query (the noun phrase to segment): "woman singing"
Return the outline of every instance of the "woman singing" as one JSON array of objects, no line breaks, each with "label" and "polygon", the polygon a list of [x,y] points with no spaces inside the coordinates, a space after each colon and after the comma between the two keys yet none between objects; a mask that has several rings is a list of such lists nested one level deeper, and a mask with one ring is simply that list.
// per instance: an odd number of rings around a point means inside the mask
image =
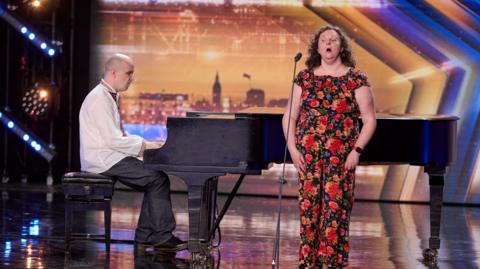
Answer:
[{"label": "woman singing", "polygon": [[[349,243],[349,222],[354,199],[354,189],[355,169],[359,162],[360,155],[375,131],[376,119],[373,98],[369,83],[365,74],[357,69],[345,34],[340,28],[333,26],[324,26],[314,35],[309,48],[309,57],[306,62],[307,69],[300,71],[296,77],[293,93],[291,97],[292,108],[287,107],[283,119],[283,127],[285,135],[289,126],[288,141],[288,148],[294,164],[299,174],[300,239],[299,260],[299,268],[342,268],[348,265]],[[360,120],[364,125],[360,131]]]}]

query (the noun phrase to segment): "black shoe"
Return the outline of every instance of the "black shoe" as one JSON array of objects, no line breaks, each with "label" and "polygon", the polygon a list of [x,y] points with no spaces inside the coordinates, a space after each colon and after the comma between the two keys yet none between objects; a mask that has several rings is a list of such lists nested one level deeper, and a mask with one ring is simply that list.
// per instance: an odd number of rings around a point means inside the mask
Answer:
[{"label": "black shoe", "polygon": [[187,249],[188,245],[188,243],[187,242],[182,240],[175,236],[172,236],[170,239],[163,243],[159,244],[154,245],[155,251],[179,251]]}]

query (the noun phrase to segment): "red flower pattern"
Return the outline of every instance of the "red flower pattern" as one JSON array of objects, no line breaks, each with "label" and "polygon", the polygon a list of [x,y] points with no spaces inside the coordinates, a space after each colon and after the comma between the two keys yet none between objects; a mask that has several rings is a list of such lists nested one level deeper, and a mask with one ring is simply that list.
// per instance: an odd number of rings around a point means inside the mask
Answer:
[{"label": "red flower pattern", "polygon": [[366,76],[358,70],[350,69],[346,75],[340,77],[324,76],[314,76],[311,70],[306,69],[299,73],[295,81],[302,89],[301,99],[302,103],[299,119],[296,128],[296,135],[297,149],[304,155],[306,162],[306,173],[299,173],[299,204],[301,220],[300,229],[299,268],[312,268],[325,263],[328,267],[341,268],[348,265],[349,242],[348,231],[351,209],[353,204],[354,172],[343,168],[346,157],[353,147],[359,134],[359,110],[352,91],[362,86],[369,86]]}]

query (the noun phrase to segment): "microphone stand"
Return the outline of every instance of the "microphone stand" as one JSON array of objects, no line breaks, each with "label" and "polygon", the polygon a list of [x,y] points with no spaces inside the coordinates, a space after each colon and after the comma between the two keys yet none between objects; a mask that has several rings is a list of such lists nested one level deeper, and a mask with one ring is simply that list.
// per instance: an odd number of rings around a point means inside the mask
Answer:
[{"label": "microphone stand", "polygon": [[297,53],[294,59],[294,65],[291,88],[289,106],[288,120],[286,136],[286,141],[284,151],[283,165],[282,169],[282,173],[279,180],[278,208],[277,217],[276,234],[274,243],[272,259],[272,269],[276,269],[279,264],[279,258],[280,228],[280,224],[282,207],[282,203],[283,185],[286,183],[285,178],[285,173],[286,161],[288,149],[287,144],[288,146],[288,141],[290,129],[292,104],[293,98],[294,80],[296,72],[296,66],[302,55],[301,53]]}]

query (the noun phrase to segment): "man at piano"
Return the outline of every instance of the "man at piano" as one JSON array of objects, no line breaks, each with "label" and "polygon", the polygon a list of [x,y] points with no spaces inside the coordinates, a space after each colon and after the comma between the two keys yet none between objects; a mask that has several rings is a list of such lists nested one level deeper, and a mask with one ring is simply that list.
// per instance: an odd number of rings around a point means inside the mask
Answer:
[{"label": "man at piano", "polygon": [[[320,29],[314,36],[309,49],[310,55],[306,62],[307,68],[297,75],[291,99],[292,108],[287,107],[283,120],[283,128],[288,140],[288,148],[294,164],[299,173],[300,236],[301,240],[299,254],[299,268],[342,268],[348,265],[349,243],[348,231],[353,200],[355,168],[359,161],[360,155],[374,133],[376,126],[376,119],[372,94],[365,74],[355,68],[355,64],[348,41],[342,30],[334,26],[327,26]],[[360,115],[364,126],[360,132]]]},{"label": "man at piano", "polygon": [[123,128],[119,106],[119,93],[126,91],[134,79],[134,65],[131,58],[122,54],[115,54],[108,59],[104,66],[104,77],[100,82],[86,97],[81,107],[79,116],[80,128],[80,155],[82,171],[97,173],[114,177],[124,184],[136,190],[144,192],[143,202],[135,234],[135,249],[140,250],[153,247],[156,251],[179,251],[187,248],[187,243],[172,234],[176,226],[170,198],[170,184],[168,176],[164,173],[145,168],[141,159],[145,149],[161,148],[161,143],[147,141],[138,136],[127,134]]}]

